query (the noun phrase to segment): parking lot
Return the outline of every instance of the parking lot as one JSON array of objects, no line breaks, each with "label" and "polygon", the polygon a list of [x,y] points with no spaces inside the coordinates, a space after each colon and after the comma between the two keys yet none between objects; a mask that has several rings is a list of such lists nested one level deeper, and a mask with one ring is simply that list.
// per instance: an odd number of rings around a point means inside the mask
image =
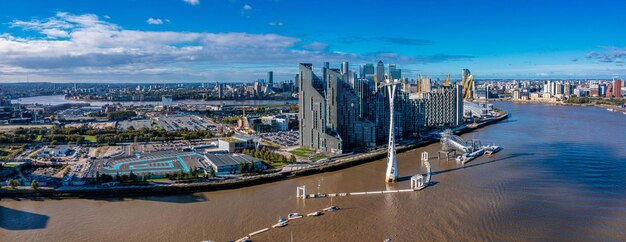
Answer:
[{"label": "parking lot", "polygon": [[118,124],[118,129],[125,130],[130,129],[128,128],[133,127],[133,129],[138,130],[145,128],[151,129],[152,127],[152,120],[146,119],[142,120],[129,120],[119,121]]},{"label": "parking lot", "polygon": [[166,130],[170,131],[174,131],[182,129],[186,129],[190,131],[203,130],[214,128],[214,125],[207,119],[203,118],[193,115],[189,115],[187,116],[169,116],[157,117],[153,118],[157,125]]},{"label": "parking lot", "polygon": [[299,144],[299,131],[281,131],[283,132],[262,133],[258,135],[263,139],[281,146],[286,147],[298,146]]}]

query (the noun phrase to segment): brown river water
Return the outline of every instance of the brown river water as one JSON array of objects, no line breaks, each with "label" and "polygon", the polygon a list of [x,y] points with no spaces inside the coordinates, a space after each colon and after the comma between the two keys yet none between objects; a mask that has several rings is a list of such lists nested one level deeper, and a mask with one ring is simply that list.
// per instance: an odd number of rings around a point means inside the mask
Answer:
[{"label": "brown river water", "polygon": [[389,186],[384,183],[385,159],[338,171],[308,176],[240,189],[172,196],[86,199],[39,200],[35,199],[1,199],[0,204],[0,241],[199,241],[208,240],[221,241],[234,240],[276,223],[278,218],[294,211],[304,214],[330,206],[331,200],[327,198],[301,200],[295,197],[297,186],[306,185],[309,193],[337,193],[409,188],[409,176],[427,171],[419,160],[421,151],[430,152],[434,184],[421,191],[394,194],[335,197],[331,204],[341,207],[340,211],[292,221],[285,227],[271,230],[253,237],[254,241],[318,241],[382,241],[388,237],[398,241],[626,241],[626,115],[591,107],[575,107],[526,104],[496,103],[496,107],[511,111],[510,119],[462,136],[504,146],[504,150],[491,157],[481,157],[465,165],[452,161],[436,161],[437,144],[398,154],[399,183]]}]

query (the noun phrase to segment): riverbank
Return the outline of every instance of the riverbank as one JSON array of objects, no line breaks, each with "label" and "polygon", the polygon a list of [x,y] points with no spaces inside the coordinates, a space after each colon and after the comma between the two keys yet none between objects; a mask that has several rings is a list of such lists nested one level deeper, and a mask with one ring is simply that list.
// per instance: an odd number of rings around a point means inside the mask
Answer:
[{"label": "riverbank", "polygon": [[[20,190],[0,190],[0,194],[4,197],[25,198],[36,198],[40,197],[59,198],[63,197],[70,198],[113,197],[159,195],[167,195],[202,192],[241,188],[298,177],[340,170],[373,161],[385,158],[387,154],[385,149],[379,151],[368,153],[355,157],[342,158],[326,164],[293,171],[286,171],[262,175],[246,177],[236,180],[231,180],[219,182],[199,182],[183,184],[175,184],[161,185],[157,184],[117,187],[89,186],[66,187],[58,189]],[[456,130],[455,133],[460,134],[467,133],[501,121],[508,118],[508,113],[504,113],[496,117],[479,123],[468,125]],[[434,138],[410,144],[396,147],[396,152],[401,153],[439,142]]]},{"label": "riverbank", "polygon": [[556,102],[551,101],[531,100],[524,100],[502,99],[496,99],[496,101],[500,101],[507,102],[523,104],[544,104],[548,105],[569,106],[591,107],[608,108],[610,108],[615,110],[620,111],[626,112],[626,108],[622,108],[619,106],[605,104],[587,103],[568,103],[560,101]]},{"label": "riverbank", "polygon": [[[97,101],[89,100],[91,101],[82,100],[66,99],[64,95],[51,95],[47,96],[36,96],[20,98],[11,100],[12,103],[27,105],[32,105],[36,104],[47,105],[76,104],[89,104],[90,106],[97,107],[107,105],[118,104],[118,103],[124,106],[130,106],[153,105],[155,106],[163,104],[161,101]],[[298,99],[290,99],[270,100],[266,99],[258,100],[247,99],[245,100],[178,100],[173,101],[173,105],[224,105],[228,106],[237,105],[255,106],[280,104],[293,103],[297,103]]]}]

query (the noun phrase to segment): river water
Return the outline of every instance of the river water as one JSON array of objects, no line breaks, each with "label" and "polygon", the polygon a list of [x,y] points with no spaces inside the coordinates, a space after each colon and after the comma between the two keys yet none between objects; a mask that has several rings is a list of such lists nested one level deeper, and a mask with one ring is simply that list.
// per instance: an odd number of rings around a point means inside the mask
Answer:
[{"label": "river water", "polygon": [[[289,241],[292,236],[294,241],[381,241],[390,236],[395,241],[529,241],[623,241],[626,236],[626,114],[609,112],[599,108],[500,103],[494,106],[510,111],[509,120],[463,135],[465,139],[474,138],[504,146],[504,150],[492,157],[481,157],[465,165],[431,159],[435,184],[419,192],[334,198],[331,203],[343,209],[337,212],[293,221],[283,228],[274,229],[254,237],[254,241]],[[384,182],[385,159],[334,172],[320,174],[240,189],[175,196],[108,199],[22,200],[3,199],[0,203],[0,240],[5,241],[223,241],[240,238],[249,233],[273,225],[280,214],[285,217],[288,212],[306,213],[329,206],[331,199],[295,199],[296,187],[305,184],[310,192],[334,193],[409,188],[409,176],[426,171],[419,161],[419,154],[424,150],[435,156],[440,144],[398,154],[400,182],[388,187]]]},{"label": "river water", "polygon": [[[73,100],[65,99],[65,95],[52,95],[50,96],[39,96],[29,97],[11,100],[12,103],[23,104],[32,104],[57,105],[71,103],[88,103],[92,106],[103,106],[109,104],[119,103],[125,106],[152,105],[161,105],[163,102],[155,101],[95,101]],[[278,104],[293,103],[297,103],[297,100],[292,100],[177,100],[173,101],[173,104],[184,105],[251,105],[249,106]]]}]

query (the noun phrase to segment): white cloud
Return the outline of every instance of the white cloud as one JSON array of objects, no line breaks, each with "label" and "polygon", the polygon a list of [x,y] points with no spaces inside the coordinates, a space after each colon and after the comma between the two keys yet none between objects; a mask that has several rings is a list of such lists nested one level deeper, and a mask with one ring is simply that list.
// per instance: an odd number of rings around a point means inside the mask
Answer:
[{"label": "white cloud", "polygon": [[252,6],[251,6],[247,4],[243,5],[243,10],[249,11],[247,10],[252,10]]},{"label": "white cloud", "polygon": [[169,23],[171,21],[168,19],[150,18],[146,21],[148,24],[155,25],[161,25],[165,23]]},{"label": "white cloud", "polygon": [[182,0],[185,2],[192,5],[196,5],[200,4],[200,0]]},{"label": "white cloud", "polygon": [[610,47],[603,47],[603,51],[594,51],[590,52],[585,55],[585,58],[605,63],[609,63],[622,64],[626,62],[626,48]]},{"label": "white cloud", "polygon": [[320,51],[324,50],[328,48],[328,44],[323,43],[319,42],[314,42],[307,44],[301,46],[305,49],[315,51]]},{"label": "white cloud", "polygon": [[[278,71],[277,67],[286,67],[294,72],[298,62],[320,63],[324,61],[338,62],[343,61],[371,61],[374,56],[328,51],[328,45],[318,42],[302,45],[299,38],[275,34],[252,34],[239,32],[223,33],[155,31],[129,30],[91,14],[75,15],[59,11],[54,17],[27,21],[13,20],[9,27],[39,33],[30,37],[20,37],[7,32],[0,35],[0,81],[7,80],[7,76],[20,77],[25,71],[35,76],[68,80],[82,79],[115,81],[119,78],[128,78],[136,80],[145,80],[159,78],[169,78],[173,80],[187,80],[191,77],[208,79],[214,77],[216,72],[205,72],[207,68],[219,65],[231,70],[225,73],[246,73],[245,77],[250,76],[250,68],[261,66]],[[416,58],[398,56],[382,56],[384,61],[399,60],[403,62],[417,61]],[[233,76],[222,80],[240,80],[240,76]]]},{"label": "white cloud", "polygon": [[279,21],[274,21],[267,23],[271,26],[275,26],[279,27],[284,25],[284,23]]}]

